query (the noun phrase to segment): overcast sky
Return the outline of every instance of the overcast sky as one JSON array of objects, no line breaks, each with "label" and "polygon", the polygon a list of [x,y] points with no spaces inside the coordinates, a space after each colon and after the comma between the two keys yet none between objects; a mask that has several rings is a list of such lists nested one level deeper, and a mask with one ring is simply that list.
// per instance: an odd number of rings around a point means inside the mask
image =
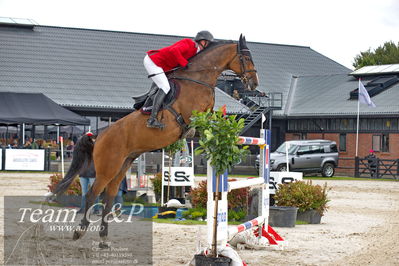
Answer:
[{"label": "overcast sky", "polygon": [[206,29],[212,32],[216,38],[237,40],[240,33],[245,33],[247,41],[307,46],[347,67],[352,68],[353,58],[362,51],[376,48],[387,41],[393,41],[397,44],[399,40],[399,0],[277,0],[273,1],[265,0],[200,0],[194,1],[182,0],[51,0],[0,0],[0,17],[27,18],[32,19],[40,25],[71,27],[173,35],[186,36],[193,36],[200,30]]}]

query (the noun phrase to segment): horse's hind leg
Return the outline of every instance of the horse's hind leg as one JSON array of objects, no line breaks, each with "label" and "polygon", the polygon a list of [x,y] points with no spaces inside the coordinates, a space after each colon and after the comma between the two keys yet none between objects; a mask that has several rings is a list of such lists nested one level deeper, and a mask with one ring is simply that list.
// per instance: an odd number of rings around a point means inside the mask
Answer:
[{"label": "horse's hind leg", "polygon": [[110,214],[112,209],[114,208],[114,200],[117,193],[119,189],[119,185],[120,181],[113,180],[107,187],[105,191],[103,200],[104,208],[102,214],[102,216],[101,229],[99,233],[101,240],[100,244],[99,245],[100,248],[107,248],[108,246],[107,242],[108,230],[108,218],[113,219],[118,219],[116,213],[114,213]]},{"label": "horse's hind leg", "polygon": [[108,248],[107,242],[108,230],[108,217],[110,216],[111,219],[119,219],[116,213],[109,215],[114,206],[114,199],[118,192],[120,183],[124,177],[125,179],[126,172],[128,168],[129,168],[136,157],[132,157],[126,159],[120,171],[116,177],[110,182],[106,188],[103,199],[104,209],[102,213],[102,217],[101,230],[99,234],[101,239],[100,248]]},{"label": "horse's hind leg", "polygon": [[96,199],[100,193],[104,190],[105,184],[101,184],[98,180],[97,178],[86,195],[85,210],[84,215],[82,219],[78,229],[74,231],[73,238],[73,240],[76,240],[82,237],[85,233],[90,223],[89,219],[91,207],[92,207]]}]

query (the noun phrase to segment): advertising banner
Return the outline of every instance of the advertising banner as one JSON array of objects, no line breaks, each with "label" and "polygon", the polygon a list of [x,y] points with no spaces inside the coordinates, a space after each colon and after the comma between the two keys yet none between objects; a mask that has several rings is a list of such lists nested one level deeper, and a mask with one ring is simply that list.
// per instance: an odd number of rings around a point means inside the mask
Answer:
[{"label": "advertising banner", "polygon": [[272,171],[271,173],[270,171],[270,179],[269,184],[270,194],[275,194],[279,184],[283,184],[290,183],[296,181],[301,181],[303,177],[303,173],[301,172],[277,172]]},{"label": "advertising banner", "polygon": [[31,170],[44,171],[45,159],[45,149],[6,149],[5,158],[5,170]]},{"label": "advertising banner", "polygon": [[[194,176],[193,167],[171,167],[172,176],[170,180],[170,186],[190,186],[194,185]],[[168,167],[164,167],[163,175],[164,181],[164,185],[168,185],[169,172],[169,168]]]}]

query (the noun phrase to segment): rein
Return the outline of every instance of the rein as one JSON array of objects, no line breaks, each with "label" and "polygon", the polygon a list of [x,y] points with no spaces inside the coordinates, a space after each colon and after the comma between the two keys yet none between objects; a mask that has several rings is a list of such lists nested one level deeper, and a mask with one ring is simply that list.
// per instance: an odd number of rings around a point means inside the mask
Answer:
[{"label": "rein", "polygon": [[205,86],[209,88],[214,89],[214,87],[213,87],[207,83],[197,80],[185,77],[177,76],[173,76],[169,78],[172,79],[185,80],[189,81]]}]

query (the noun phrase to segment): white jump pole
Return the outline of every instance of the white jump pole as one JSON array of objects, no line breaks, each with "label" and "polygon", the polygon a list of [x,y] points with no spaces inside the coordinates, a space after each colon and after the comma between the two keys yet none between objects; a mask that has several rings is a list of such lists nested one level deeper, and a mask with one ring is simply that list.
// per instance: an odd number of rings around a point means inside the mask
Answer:
[{"label": "white jump pole", "polygon": [[65,169],[64,166],[64,159],[63,144],[63,138],[61,135],[59,138],[60,142],[61,158],[61,163],[62,175],[62,179],[64,176]]},{"label": "white jump pole", "polygon": [[289,148],[289,144],[287,141],[285,145],[286,151],[286,171],[289,172],[289,158],[288,154]]},{"label": "white jump pole", "polygon": [[164,152],[164,149],[162,149],[162,159],[161,164],[162,162],[161,167],[161,180],[162,178],[161,185],[161,204],[162,208],[164,205],[164,154],[165,156]]},{"label": "white jump pole", "polygon": [[226,183],[227,179],[224,175],[216,177],[214,170],[211,165],[209,159],[207,162],[207,221],[208,241],[209,247],[211,247],[213,238],[214,209],[214,200],[213,196],[215,191],[216,183],[216,178],[220,178],[219,192],[222,194],[218,202],[218,206],[217,233],[217,246],[226,246],[228,239],[228,226],[227,222],[228,218],[227,213],[228,208]]}]

